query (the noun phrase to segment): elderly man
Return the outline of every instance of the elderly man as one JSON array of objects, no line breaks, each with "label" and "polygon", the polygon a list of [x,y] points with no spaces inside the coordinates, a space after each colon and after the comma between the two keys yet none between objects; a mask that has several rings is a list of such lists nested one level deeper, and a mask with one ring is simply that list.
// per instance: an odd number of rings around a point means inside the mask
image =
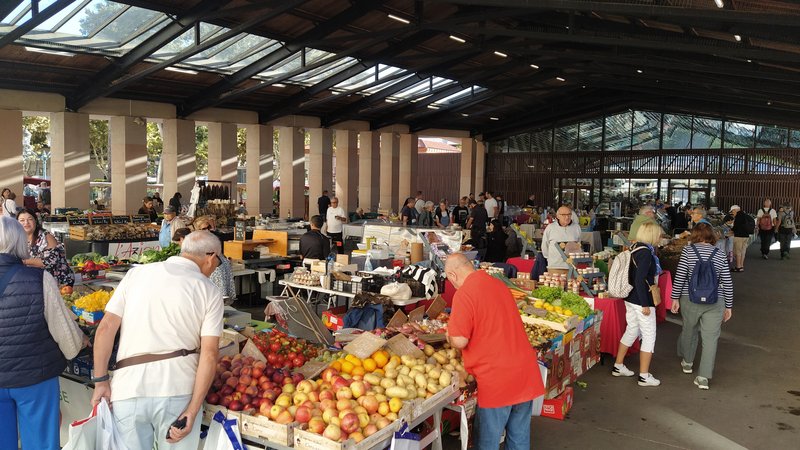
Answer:
[{"label": "elderly man", "polygon": [[[159,448],[196,450],[199,444],[202,405],[215,373],[219,344],[223,323],[223,305],[221,292],[208,278],[220,263],[220,240],[208,231],[194,231],[184,239],[180,256],[174,256],[163,262],[145,265],[128,271],[106,307],[105,315],[97,331],[94,348],[94,371],[92,381],[96,384],[92,403],[97,404],[102,397],[112,402],[116,425],[127,447],[131,449],[151,449],[156,442]],[[109,379],[108,364],[117,330],[121,335],[113,379]]]},{"label": "elderly man", "polygon": [[[535,353],[529,343],[514,300],[506,286],[499,280],[482,271],[475,271],[470,261],[462,254],[452,254],[446,260],[445,271],[448,279],[457,290],[454,297],[452,312],[448,326],[448,340],[453,347],[461,349],[466,370],[476,378],[478,385],[478,448],[482,450],[499,448],[502,431],[506,431],[505,448],[509,450],[530,450],[530,437],[532,400],[545,392],[537,365]],[[503,349],[503,356],[498,358],[498,347]]]},{"label": "elderly man", "polygon": [[345,211],[339,204],[339,200],[336,196],[331,199],[330,206],[327,211],[327,215],[326,219],[327,227],[326,231],[334,244],[335,249],[338,253],[342,251],[343,239],[343,224],[349,222]]},{"label": "elderly man", "polygon": [[639,213],[634,219],[633,223],[631,225],[629,233],[629,241],[636,241],[636,235],[640,226],[645,223],[651,222],[656,223],[656,219],[655,208],[651,205],[645,205],[640,208]]},{"label": "elderly man", "polygon": [[550,272],[566,274],[569,267],[567,263],[561,255],[558,249],[561,243],[579,243],[581,239],[581,229],[578,221],[574,219],[574,214],[571,208],[567,206],[562,206],[557,210],[556,222],[552,223],[545,229],[542,240],[542,254],[547,260],[547,270]]},{"label": "elderly man", "polygon": [[162,248],[166,248],[171,242],[175,231],[181,228],[185,228],[186,226],[185,222],[177,216],[177,211],[172,205],[164,207],[164,220],[163,218],[159,238],[159,243]]}]

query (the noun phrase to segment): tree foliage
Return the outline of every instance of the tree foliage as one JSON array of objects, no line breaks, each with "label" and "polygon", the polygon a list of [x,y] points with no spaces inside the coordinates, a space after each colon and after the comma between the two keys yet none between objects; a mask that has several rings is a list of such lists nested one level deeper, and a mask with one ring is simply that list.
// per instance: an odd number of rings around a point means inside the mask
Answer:
[{"label": "tree foliage", "polygon": [[104,176],[105,181],[110,180],[110,146],[109,121],[105,120],[97,120],[91,119],[89,122],[89,143],[91,158]]},{"label": "tree foliage", "polygon": [[207,176],[208,172],[208,126],[195,126],[196,147],[196,151],[195,155],[196,159],[196,176]]},{"label": "tree foliage", "polygon": [[42,173],[44,164],[49,160],[50,156],[49,150],[50,144],[49,134],[50,130],[50,122],[49,117],[43,116],[23,116],[23,169],[26,176],[34,176],[47,175]]}]

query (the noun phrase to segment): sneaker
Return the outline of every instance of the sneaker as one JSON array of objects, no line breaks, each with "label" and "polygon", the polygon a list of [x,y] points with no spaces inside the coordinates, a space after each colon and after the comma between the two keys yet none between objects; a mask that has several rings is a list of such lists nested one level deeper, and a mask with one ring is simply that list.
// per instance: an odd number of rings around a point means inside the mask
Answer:
[{"label": "sneaker", "polygon": [[683,373],[687,374],[691,374],[693,365],[692,363],[688,363],[683,360],[681,360],[681,365]]},{"label": "sneaker", "polygon": [[763,256],[762,254],[762,258],[765,260],[769,259],[768,258],[768,255],[764,254]]},{"label": "sneaker", "polygon": [[704,390],[708,390],[709,388],[709,382],[707,378],[699,376],[698,376],[694,379],[694,383],[699,389]]},{"label": "sneaker", "polygon": [[642,376],[641,373],[638,378],[638,385],[641,386],[647,387],[648,386],[659,386],[661,381],[655,378],[654,378],[652,374],[647,374],[646,376]]},{"label": "sneaker", "polygon": [[626,367],[624,364],[619,365],[615,365],[612,370],[612,375],[616,377],[624,376],[625,377],[630,377],[634,375],[635,373]]}]

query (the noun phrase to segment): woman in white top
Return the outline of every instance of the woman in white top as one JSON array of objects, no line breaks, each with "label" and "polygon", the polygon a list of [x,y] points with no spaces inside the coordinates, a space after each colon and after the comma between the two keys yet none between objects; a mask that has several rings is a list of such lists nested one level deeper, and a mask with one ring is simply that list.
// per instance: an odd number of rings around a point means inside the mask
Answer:
[{"label": "woman in white top", "polygon": [[16,218],[17,205],[15,200],[16,196],[10,189],[6,188],[2,191],[3,208],[2,206],[2,216],[6,216]]}]

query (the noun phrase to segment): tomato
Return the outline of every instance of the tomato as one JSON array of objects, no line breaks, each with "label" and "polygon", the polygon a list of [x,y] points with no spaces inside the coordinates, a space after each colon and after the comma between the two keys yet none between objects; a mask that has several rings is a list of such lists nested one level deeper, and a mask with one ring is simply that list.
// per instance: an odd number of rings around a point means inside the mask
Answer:
[{"label": "tomato", "polygon": [[281,348],[281,344],[278,342],[272,342],[269,347],[272,352],[278,352]]},{"label": "tomato", "polygon": [[291,351],[291,352],[287,354],[287,358],[290,359],[295,359],[293,358],[297,357],[297,353],[295,351]]},{"label": "tomato", "polygon": [[292,359],[292,365],[297,368],[303,366],[305,362],[305,359],[301,356],[299,356]]},{"label": "tomato", "polygon": [[274,353],[269,353],[266,355],[268,363],[272,366],[275,367],[278,360],[278,355]]}]

